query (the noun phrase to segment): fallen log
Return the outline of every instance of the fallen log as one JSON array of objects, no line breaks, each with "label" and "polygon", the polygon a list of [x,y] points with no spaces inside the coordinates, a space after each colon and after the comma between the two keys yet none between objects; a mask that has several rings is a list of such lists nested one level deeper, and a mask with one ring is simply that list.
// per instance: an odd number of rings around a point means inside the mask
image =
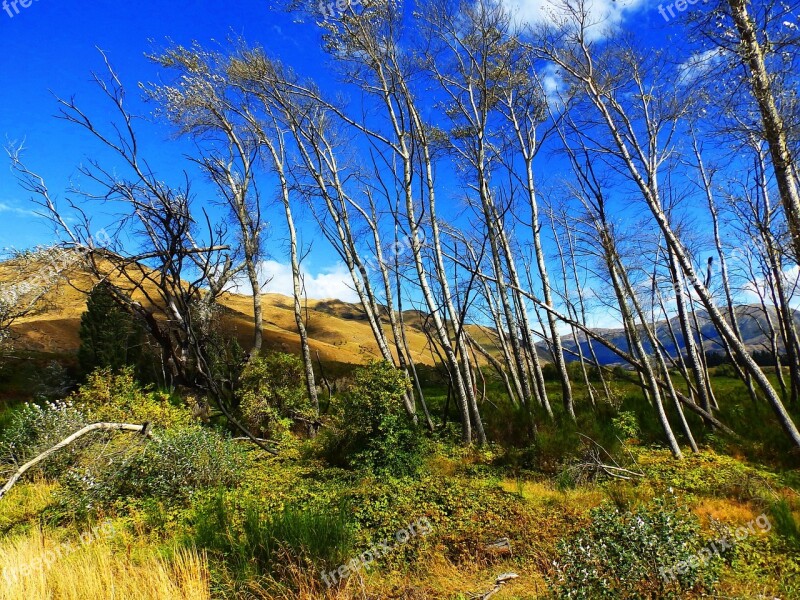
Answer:
[{"label": "fallen log", "polygon": [[469,594],[470,600],[487,600],[499,592],[504,585],[520,577],[516,573],[510,572],[502,574],[496,578],[494,587],[486,592],[482,592]]}]

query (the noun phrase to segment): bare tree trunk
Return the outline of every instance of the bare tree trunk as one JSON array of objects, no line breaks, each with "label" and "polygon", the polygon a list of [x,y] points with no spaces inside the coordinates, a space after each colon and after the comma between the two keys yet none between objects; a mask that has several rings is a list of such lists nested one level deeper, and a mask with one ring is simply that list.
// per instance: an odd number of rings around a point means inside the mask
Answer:
[{"label": "bare tree trunk", "polygon": [[682,278],[672,252],[668,250],[667,255],[668,266],[671,280],[674,288],[677,309],[682,331],[688,364],[693,374],[701,406],[708,412],[712,414],[713,406],[708,393],[708,385],[705,371],[699,357],[693,330],[689,322],[684,296],[684,287]]},{"label": "bare tree trunk", "polygon": [[[643,147],[639,144],[634,132],[627,128],[624,134],[621,128],[626,128],[630,123],[618,115],[627,115],[626,110],[611,98],[612,112],[607,95],[598,87],[592,53],[584,37],[580,36],[575,45],[580,60],[565,59],[558,50],[545,49],[545,54],[582,85],[590,101],[598,112],[609,133],[621,164],[627,171],[642,195],[677,262],[692,285],[718,331],[726,338],[743,365],[751,374],[768,399],[782,428],[795,445],[800,449],[800,433],[791,416],[765,374],[758,366],[733,331],[715,304],[712,296],[699,277],[681,242],[671,227],[661,205],[656,186],[658,179],[655,170],[657,162],[645,160],[644,164],[650,171],[644,176],[638,166],[631,149],[638,157],[647,156]],[[651,140],[649,149],[655,144],[655,140]]]},{"label": "bare tree trunk", "polygon": [[[550,213],[550,220],[551,226],[555,233],[555,239],[561,266],[561,270],[563,285],[563,295],[564,301],[567,307],[567,312],[573,320],[577,320],[578,316],[570,297],[566,261],[566,257],[562,243],[557,232],[555,232],[555,218],[552,211]],[[583,377],[592,406],[596,408],[596,401],[593,388],[588,375],[584,353],[578,335],[578,329],[571,325],[572,336],[575,341]]]},{"label": "bare tree trunk", "polygon": [[727,0],[728,5],[741,42],[740,49],[743,60],[750,72],[749,84],[760,111],[764,137],[769,147],[775,178],[780,194],[793,245],[795,262],[800,264],[800,195],[794,173],[795,165],[788,143],[787,129],[776,103],[772,88],[772,78],[766,67],[765,52],[759,39],[754,21],[748,13],[748,0]]},{"label": "bare tree trunk", "polygon": [[[729,273],[728,261],[724,250],[720,231],[719,216],[714,196],[712,181],[713,176],[708,173],[702,158],[702,154],[694,130],[691,131],[693,147],[697,160],[698,170],[701,176],[702,186],[706,196],[713,227],[715,245],[720,266],[720,272],[728,313],[732,329],[738,339],[742,341],[742,336],[732,292]],[[739,377],[744,383],[753,402],[758,401],[751,374],[741,367],[736,356],[725,339],[723,338],[722,342],[727,355]]]}]

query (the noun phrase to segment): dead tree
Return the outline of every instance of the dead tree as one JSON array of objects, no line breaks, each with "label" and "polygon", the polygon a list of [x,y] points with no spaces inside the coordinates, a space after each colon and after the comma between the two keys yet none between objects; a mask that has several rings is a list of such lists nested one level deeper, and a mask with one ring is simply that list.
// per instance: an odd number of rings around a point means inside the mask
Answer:
[{"label": "dead tree", "polygon": [[[228,406],[234,381],[220,378],[220,366],[214,357],[219,354],[218,337],[215,331],[217,300],[242,267],[235,267],[227,243],[227,226],[212,222],[205,210],[196,208],[188,178],[182,186],[170,187],[156,175],[141,152],[134,126],[134,117],[125,108],[125,89],[107,62],[108,78],[93,75],[95,82],[117,117],[111,133],[104,132],[74,101],[59,100],[62,118],[86,131],[120,161],[124,169],[112,169],[94,159],[79,169],[97,191],[72,190],[71,213],[77,224],[72,225],[53,200],[43,179],[24,166],[19,155],[13,155],[13,165],[19,181],[54,225],[64,247],[81,253],[85,258],[85,267],[95,280],[106,282],[116,303],[140,322],[161,350],[163,364],[169,369],[173,383],[199,389],[209,395],[232,424],[265,450],[275,451],[258,441],[234,418]],[[93,232],[84,205],[101,202],[110,204],[119,211],[115,233],[104,232],[102,241]],[[140,240],[136,248],[125,248],[119,240],[123,238]]]}]

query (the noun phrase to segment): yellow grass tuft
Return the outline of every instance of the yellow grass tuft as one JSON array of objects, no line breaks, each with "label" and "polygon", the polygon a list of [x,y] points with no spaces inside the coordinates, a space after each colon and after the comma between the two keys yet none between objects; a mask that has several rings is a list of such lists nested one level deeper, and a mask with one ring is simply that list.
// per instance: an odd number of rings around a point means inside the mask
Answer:
[{"label": "yellow grass tuft", "polygon": [[599,506],[606,498],[601,488],[596,487],[579,487],[572,489],[558,490],[551,481],[525,481],[521,482],[511,479],[505,479],[500,482],[500,487],[508,493],[521,494],[522,498],[531,504],[548,507],[571,507],[580,511],[585,511]]},{"label": "yellow grass tuft", "polygon": [[707,522],[712,519],[716,521],[724,522],[733,525],[739,526],[757,518],[760,512],[756,512],[752,506],[746,503],[731,499],[721,498],[704,498],[693,508],[693,512]]},{"label": "yellow grass tuft", "polygon": [[[0,504],[0,533],[5,531],[17,524],[26,522],[36,517],[53,501],[52,496],[53,491],[58,487],[57,483],[42,481],[27,483],[21,483],[12,488]],[[6,482],[3,475],[0,479],[0,484]]]},{"label": "yellow grass tuft", "polygon": [[38,599],[77,600],[113,598],[117,600],[161,600],[210,599],[210,580],[205,556],[193,551],[179,551],[170,561],[153,555],[141,560],[135,560],[127,554],[114,549],[109,540],[98,537],[83,544],[79,540],[59,541],[51,533],[35,530],[28,535],[6,540],[0,543],[0,600],[33,600]]}]

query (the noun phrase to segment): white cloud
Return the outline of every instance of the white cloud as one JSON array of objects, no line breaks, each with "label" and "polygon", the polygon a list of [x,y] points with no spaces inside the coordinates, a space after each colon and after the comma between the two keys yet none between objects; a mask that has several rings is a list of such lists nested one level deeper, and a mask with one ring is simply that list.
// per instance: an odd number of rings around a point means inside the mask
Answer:
[{"label": "white cloud", "polygon": [[[796,309],[800,308],[800,297],[798,297],[798,291],[800,291],[800,266],[794,266],[783,270],[783,283],[789,297],[789,303],[790,307]],[[745,302],[755,304],[759,303],[759,296],[763,297],[767,299],[767,303],[771,304],[771,297],[769,287],[765,278],[759,278],[757,282],[748,282],[744,287]]]},{"label": "white cloud", "polygon": [[710,49],[693,55],[678,67],[678,84],[685,87],[692,85],[705,76],[722,61],[724,49]]},{"label": "white cloud", "polygon": [[[358,296],[353,289],[351,277],[345,265],[340,262],[332,267],[320,270],[316,273],[310,273],[307,269],[303,269],[303,277],[304,291],[309,299],[336,299],[346,302],[355,303],[359,302]],[[264,289],[264,293],[274,293],[289,296],[293,296],[293,281],[291,268],[290,264],[283,264],[273,260],[262,261],[259,269],[261,282],[269,282]],[[236,291],[240,293],[251,293],[250,287],[244,278],[237,282]]]},{"label": "white cloud", "polygon": [[23,216],[38,216],[35,211],[24,209],[17,206],[12,202],[6,202],[0,201],[0,213],[10,213]]},{"label": "white cloud", "polygon": [[566,90],[566,86],[563,78],[557,66],[552,63],[547,63],[539,74],[539,79],[549,107],[555,112],[560,112],[564,106],[562,95]]},{"label": "white cloud", "polygon": [[[635,11],[645,6],[649,0],[586,0],[585,5],[589,13],[591,26],[587,29],[587,35],[595,39],[600,39],[609,32],[619,28],[627,14]],[[497,0],[508,8],[518,23],[532,25],[560,23],[566,15],[563,2],[559,0]]]}]

